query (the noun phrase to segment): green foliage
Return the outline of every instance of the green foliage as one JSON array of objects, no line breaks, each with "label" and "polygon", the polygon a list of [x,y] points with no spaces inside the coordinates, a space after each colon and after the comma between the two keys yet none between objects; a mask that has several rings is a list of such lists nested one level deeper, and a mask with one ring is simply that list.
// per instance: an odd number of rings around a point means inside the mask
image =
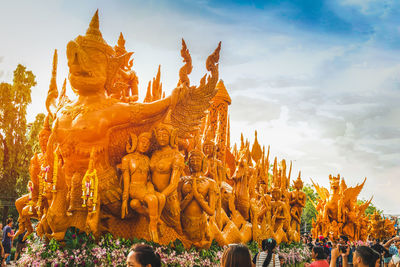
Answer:
[{"label": "green foliage", "polygon": [[31,102],[31,88],[36,85],[35,76],[31,71],[26,70],[26,67],[19,64],[14,72],[13,84],[5,83],[0,83],[0,148],[1,152],[0,173],[0,182],[2,186],[0,189],[0,195],[4,197],[9,197],[13,198],[17,197],[16,183],[19,179],[26,180],[29,176],[28,169],[30,157],[32,152],[27,148],[28,142],[27,132],[26,111],[27,107]]},{"label": "green foliage", "polygon": [[[378,208],[371,203],[370,203],[366,210],[365,211],[365,215],[371,215],[375,213],[376,212],[380,214],[382,214],[383,211],[378,209]],[[357,200],[357,204],[360,205],[366,203],[364,202],[368,202],[365,200]]]},{"label": "green foliage", "polygon": [[252,241],[247,244],[247,245],[252,255],[254,255],[259,252],[259,250],[258,243],[254,241]]},{"label": "green foliage", "polygon": [[308,184],[306,184],[303,188],[303,190],[307,197],[306,202],[301,218],[301,230],[304,231],[308,232],[311,230],[312,224],[312,219],[316,219],[317,212],[313,204],[317,204],[319,198],[317,194],[312,186]]}]

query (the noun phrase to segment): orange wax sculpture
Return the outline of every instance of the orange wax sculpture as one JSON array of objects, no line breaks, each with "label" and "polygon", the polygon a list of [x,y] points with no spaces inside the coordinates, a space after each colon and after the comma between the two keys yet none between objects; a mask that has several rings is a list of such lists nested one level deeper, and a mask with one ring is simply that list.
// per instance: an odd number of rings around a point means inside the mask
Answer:
[{"label": "orange wax sculpture", "polygon": [[221,43],[206,60],[206,68],[209,73],[202,78],[198,86],[190,84],[189,75],[192,70],[192,60],[186,44],[183,40],[181,54],[184,63],[179,72],[179,81],[171,96],[166,96],[162,89],[160,66],[155,78],[148,85],[144,103],[139,103],[138,77],[133,69],[132,52],[126,52],[124,36],[120,33],[117,45],[112,47],[104,40],[99,28],[99,18],[97,10],[85,34],[79,36],[67,44],[68,79],[77,100],[71,101],[66,95],[66,80],[58,93],[56,80],[57,68],[57,53],[54,54],[51,80],[46,103],[48,114],[43,128],[39,136],[42,153],[36,155],[31,159],[29,193],[16,201],[20,225],[17,235],[27,230],[26,236],[33,232],[31,217],[40,220],[35,230],[39,236],[51,239],[62,240],[69,227],[75,227],[98,237],[108,232],[118,237],[131,238],[142,238],[163,244],[178,239],[188,248],[192,246],[207,248],[214,239],[221,245],[273,237],[280,241],[299,241],[300,232],[299,221],[305,202],[300,175],[294,183],[294,191],[289,191],[291,167],[287,174],[285,159],[278,164],[275,157],[273,173],[269,173],[269,153],[259,145],[256,135],[252,149],[249,141],[242,138],[240,148],[230,146],[230,126],[228,110],[231,100],[223,81],[218,78],[218,65]]}]

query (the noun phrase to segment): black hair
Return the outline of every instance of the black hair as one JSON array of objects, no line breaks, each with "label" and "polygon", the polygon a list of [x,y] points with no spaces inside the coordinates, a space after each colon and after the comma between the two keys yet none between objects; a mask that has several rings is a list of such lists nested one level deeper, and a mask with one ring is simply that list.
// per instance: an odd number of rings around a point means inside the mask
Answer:
[{"label": "black hair", "polygon": [[12,218],[8,218],[6,221],[7,226],[11,221],[12,223],[13,219]]},{"label": "black hair", "polygon": [[159,254],[155,252],[153,248],[151,246],[144,244],[138,244],[131,248],[131,251],[135,253],[135,258],[137,262],[144,266],[148,265],[149,264],[153,267],[161,267],[161,258]]},{"label": "black hair", "polygon": [[262,249],[263,251],[267,251],[267,256],[262,266],[265,267],[267,267],[271,261],[273,253],[273,249],[276,247],[277,243],[275,239],[271,238],[267,239],[262,240]]},{"label": "black hair", "polygon": [[349,238],[345,235],[340,235],[340,238],[344,240],[346,242],[350,241],[349,240]]},{"label": "black hair", "polygon": [[320,260],[328,258],[327,257],[327,255],[325,253],[325,249],[321,246],[314,246],[312,249],[312,250],[316,255],[316,260]]},{"label": "black hair", "polygon": [[221,266],[226,267],[251,267],[252,265],[250,252],[247,246],[242,244],[232,244],[228,246],[228,247],[224,252],[221,259]]},{"label": "black hair", "polygon": [[358,255],[361,259],[364,265],[368,266],[369,267],[374,267],[376,263],[377,260],[380,259],[380,254],[371,248],[366,246],[358,246],[356,249],[356,251]]}]

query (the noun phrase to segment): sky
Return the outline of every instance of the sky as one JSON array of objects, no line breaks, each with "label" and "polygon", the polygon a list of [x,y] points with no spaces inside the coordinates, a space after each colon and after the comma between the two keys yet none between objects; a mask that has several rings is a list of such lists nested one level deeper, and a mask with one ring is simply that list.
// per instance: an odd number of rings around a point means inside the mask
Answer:
[{"label": "sky", "polygon": [[[161,63],[161,78],[165,92],[170,93],[179,79],[179,69],[183,64],[180,55],[181,38],[185,39],[193,60],[193,71],[190,76],[191,84],[198,84],[201,77],[206,73],[205,60],[221,40],[220,75],[232,99],[229,109],[231,121],[231,143],[239,142],[241,132],[253,142],[255,129],[260,143],[271,146],[271,156],[293,161],[293,176],[301,171],[303,180],[309,184],[311,179],[328,188],[328,175],[340,173],[349,186],[354,186],[367,176],[367,181],[360,195],[361,200],[373,197],[373,204],[388,214],[400,214],[400,52],[400,2],[393,0],[309,0],[229,1],[225,0],[133,1],[80,1],[48,0],[4,1],[0,3],[0,81],[11,82],[13,71],[20,62],[36,75],[38,84],[32,91],[32,102],[28,110],[28,120],[33,121],[37,113],[45,111],[45,100],[50,80],[53,51],[57,48],[59,56],[57,80],[59,89],[67,75],[65,50],[68,41],[84,34],[95,11],[99,8],[100,26],[104,38],[112,47],[116,44],[120,31],[125,35],[127,51],[134,51],[134,69],[139,76],[140,99],[144,98],[146,85],[156,74],[157,68]],[[68,96],[74,97],[68,84]]]}]

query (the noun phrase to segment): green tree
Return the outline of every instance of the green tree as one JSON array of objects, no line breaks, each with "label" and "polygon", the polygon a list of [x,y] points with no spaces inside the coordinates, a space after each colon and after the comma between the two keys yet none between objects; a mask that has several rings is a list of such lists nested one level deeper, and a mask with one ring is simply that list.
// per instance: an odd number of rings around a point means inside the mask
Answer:
[{"label": "green tree", "polygon": [[304,232],[308,232],[311,230],[312,226],[312,219],[316,219],[317,212],[314,206],[318,201],[318,196],[314,189],[311,185],[307,184],[303,187],[303,190],[307,197],[306,202],[301,218],[301,231]]},{"label": "green tree", "polygon": [[[39,113],[36,117],[34,122],[28,124],[27,129],[27,136],[25,149],[26,157],[27,159],[31,159],[35,153],[40,153],[40,148],[38,136],[43,126],[45,118],[45,114]],[[29,175],[28,168],[26,173],[25,171],[18,179],[16,186],[16,192],[18,196],[22,196],[24,194],[28,193],[27,186],[26,186],[30,178]],[[28,165],[29,167],[29,162]]]},{"label": "green tree", "polygon": [[[28,176],[28,169],[30,158],[32,151],[28,151],[27,146],[28,142],[27,133],[26,108],[31,102],[31,88],[36,85],[35,76],[31,71],[26,70],[26,67],[19,64],[15,70],[12,84],[6,83],[0,83],[0,147],[1,153],[0,172],[0,196],[5,199],[13,200],[18,196],[16,188],[17,180],[24,179]],[[3,208],[3,222],[8,214],[8,207]]]},{"label": "green tree", "polygon": [[[375,212],[379,212],[377,213],[382,214],[383,211],[378,209],[378,208],[371,203],[370,203],[366,210],[365,211],[365,215],[371,215],[375,213]],[[368,202],[365,200],[357,200],[357,204],[360,205],[366,203],[364,202]]]}]

